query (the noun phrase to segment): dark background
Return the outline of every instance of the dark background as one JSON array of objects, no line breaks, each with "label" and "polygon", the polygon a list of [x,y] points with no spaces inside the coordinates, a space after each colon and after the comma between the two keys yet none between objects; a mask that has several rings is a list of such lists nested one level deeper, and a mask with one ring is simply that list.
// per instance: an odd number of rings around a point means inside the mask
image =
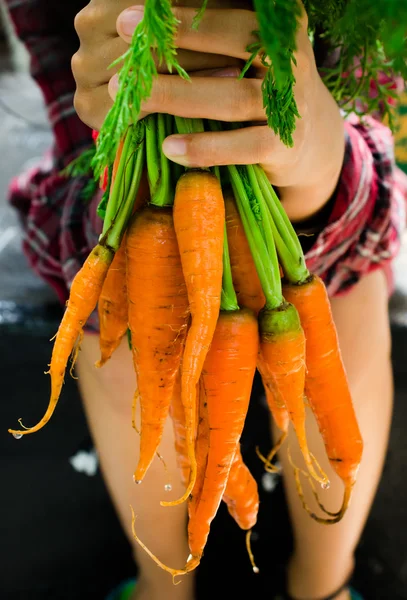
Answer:
[{"label": "dark background", "polygon": [[[68,377],[60,403],[51,424],[38,435],[17,442],[6,431],[22,414],[27,422],[34,421],[48,393],[49,380],[43,374],[50,357],[50,338],[56,330],[61,312],[53,294],[29,270],[21,251],[21,232],[16,216],[6,203],[6,188],[10,178],[39,158],[51,140],[39,92],[27,74],[26,55],[12,38],[0,27],[0,389],[0,600],[68,600],[103,599],[113,585],[134,574],[129,548],[112,508],[99,472],[89,474],[74,469],[70,460],[81,452],[91,458],[93,450],[74,380]],[[369,600],[407,600],[407,483],[404,475],[407,467],[407,372],[406,363],[407,327],[407,250],[405,246],[397,264],[397,290],[390,304],[393,339],[393,359],[396,390],[395,407],[390,446],[383,476],[374,506],[358,550],[354,585]],[[264,475],[254,450],[256,443],[267,449],[269,443],[265,408],[258,404],[252,406],[244,436],[244,458],[260,483],[262,505],[252,545],[262,574],[252,575],[245,550],[243,536],[223,508],[216,518],[198,578],[199,598],[270,598],[282,589],[284,563],[290,550],[291,538],[280,480]],[[263,423],[263,431],[254,431],[253,422]]]}]

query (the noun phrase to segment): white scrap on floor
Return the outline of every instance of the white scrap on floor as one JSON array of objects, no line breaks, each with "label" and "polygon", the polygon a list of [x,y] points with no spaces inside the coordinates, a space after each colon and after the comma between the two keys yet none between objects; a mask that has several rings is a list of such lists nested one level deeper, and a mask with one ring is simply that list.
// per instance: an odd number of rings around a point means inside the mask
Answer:
[{"label": "white scrap on floor", "polygon": [[95,449],[88,451],[80,450],[73,456],[68,460],[72,466],[77,472],[84,473],[89,476],[94,476],[97,471],[99,462],[97,454]]}]

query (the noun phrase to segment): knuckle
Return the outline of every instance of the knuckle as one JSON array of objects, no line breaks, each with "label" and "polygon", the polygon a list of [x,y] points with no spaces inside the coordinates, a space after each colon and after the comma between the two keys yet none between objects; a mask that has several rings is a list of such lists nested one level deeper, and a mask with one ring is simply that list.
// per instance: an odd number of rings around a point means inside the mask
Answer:
[{"label": "knuckle", "polygon": [[253,80],[247,80],[246,86],[248,119],[253,120],[257,118],[263,111],[263,97],[261,88],[262,84],[260,80],[251,79]]},{"label": "knuckle", "polygon": [[91,127],[94,125],[94,120],[95,112],[92,108],[92,104],[89,95],[79,90],[78,89],[75,93],[73,102],[75,110],[78,116],[82,122]]},{"label": "knuckle", "polygon": [[151,96],[148,101],[148,105],[157,112],[166,112],[165,108],[170,106],[172,97],[170,81],[169,80],[171,76],[159,76],[154,82]]},{"label": "knuckle", "polygon": [[237,93],[232,96],[232,114],[241,119],[248,121],[257,119],[263,105],[262,103],[261,82],[260,80],[248,79],[242,79],[237,86]]},{"label": "knuckle", "polygon": [[85,74],[85,69],[83,55],[79,50],[72,56],[71,61],[71,69],[75,80],[78,86],[80,85],[83,78],[84,72]]},{"label": "knuckle", "polygon": [[255,148],[253,150],[253,157],[256,163],[261,164],[270,162],[270,157],[272,153],[273,147],[273,142],[274,138],[272,133],[269,127],[267,125],[259,127],[259,135],[258,135]]},{"label": "knuckle", "polygon": [[74,19],[74,27],[77,33],[80,40],[90,35],[93,29],[98,26],[101,20],[102,16],[100,7],[96,6],[91,2],[86,6],[78,13],[76,15]]}]

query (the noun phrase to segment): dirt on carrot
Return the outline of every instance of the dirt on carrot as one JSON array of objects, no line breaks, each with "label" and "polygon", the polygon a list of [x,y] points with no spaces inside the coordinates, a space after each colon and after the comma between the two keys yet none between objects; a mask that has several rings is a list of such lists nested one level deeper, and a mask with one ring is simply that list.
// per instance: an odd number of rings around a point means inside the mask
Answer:
[{"label": "dirt on carrot", "polygon": [[312,512],[313,519],[334,523],[342,518],[349,504],[352,490],[355,483],[363,451],[363,443],[353,405],[348,382],[340,351],[338,338],[325,285],[319,277],[313,276],[303,285],[283,285],[284,296],[297,308],[306,337],[306,357],[307,371],[305,383],[305,392],[318,424],[331,466],[344,483],[345,491],[343,505],[331,520],[320,518]]},{"label": "dirt on carrot", "polygon": [[181,395],[184,408],[186,427],[186,444],[191,471],[189,484],[184,495],[176,501],[161,503],[167,506],[178,504],[187,500],[195,484],[197,466],[194,449],[196,428],[196,388],[201,374],[204,361],[212,340],[219,314],[222,284],[223,264],[223,249],[225,214],[224,201],[219,180],[207,170],[189,170],[178,180],[174,202],[174,223],[188,295],[191,317],[191,323],[187,336],[183,357],[181,387]]},{"label": "dirt on carrot", "polygon": [[207,404],[209,434],[207,458],[202,487],[196,500],[194,510],[190,517],[188,526],[189,544],[192,557],[198,560],[201,556],[205,547],[211,523],[217,511],[225,491],[231,466],[240,440],[249,404],[258,351],[258,333],[257,320],[253,312],[247,309],[243,309],[236,311],[221,311],[212,343],[204,364],[201,379]]},{"label": "dirt on carrot", "polygon": [[129,325],[131,332],[133,358],[138,384],[138,393],[141,411],[140,450],[140,458],[134,476],[136,482],[141,482],[155,455],[162,436],[164,424],[168,414],[181,361],[182,352],[189,319],[189,309],[187,293],[173,221],[172,209],[147,206],[135,214],[127,233],[127,284]]}]

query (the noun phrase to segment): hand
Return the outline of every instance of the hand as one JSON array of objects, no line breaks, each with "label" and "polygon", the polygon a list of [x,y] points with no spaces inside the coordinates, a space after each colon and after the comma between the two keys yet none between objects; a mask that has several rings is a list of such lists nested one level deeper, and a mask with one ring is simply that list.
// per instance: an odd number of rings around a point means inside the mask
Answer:
[{"label": "hand", "polygon": [[[109,66],[127,50],[130,38],[125,36],[123,40],[117,32],[116,23],[120,13],[132,5],[131,0],[91,0],[89,4],[81,11],[77,15],[75,19],[75,28],[80,41],[80,47],[77,53],[72,57],[72,70],[77,85],[74,101],[76,111],[83,122],[95,129],[99,130],[109,109],[113,102],[108,90],[108,84],[114,74],[118,71],[120,67],[109,69]],[[217,70],[230,67],[228,73],[237,76],[239,71],[235,68],[241,63],[236,59],[228,56],[221,56],[208,52],[192,51],[188,49],[180,49],[178,56],[179,61],[185,70],[192,75],[211,75]],[[162,73],[166,73],[165,66],[159,69]]]},{"label": "hand", "polygon": [[[142,107],[144,113],[163,112],[185,117],[197,117],[236,122],[244,122],[248,127],[230,132],[196,134],[185,136],[171,136],[164,142],[163,149],[169,158],[185,166],[207,167],[216,165],[261,163],[271,182],[279,188],[281,198],[291,219],[297,221],[308,219],[320,210],[334,192],[342,166],[344,150],[344,128],[339,109],[324,85],[317,71],[312,47],[307,34],[307,18],[304,11],[297,37],[295,96],[301,117],[294,134],[294,148],[287,148],[265,123],[261,84],[264,70],[258,60],[254,76],[240,80],[234,77],[221,78],[207,77],[194,78],[188,83],[178,76],[162,75],[154,83],[152,96]],[[180,49],[196,52],[203,56],[211,53],[244,61],[248,58],[245,48],[253,41],[252,32],[258,28],[255,12],[238,9],[207,9],[197,32],[190,29],[196,9],[176,7],[173,12],[180,22],[176,43]],[[117,25],[122,41],[129,43],[136,24],[143,17],[142,7],[133,8],[120,14]],[[108,87],[114,99],[118,81],[114,77]]]}]

